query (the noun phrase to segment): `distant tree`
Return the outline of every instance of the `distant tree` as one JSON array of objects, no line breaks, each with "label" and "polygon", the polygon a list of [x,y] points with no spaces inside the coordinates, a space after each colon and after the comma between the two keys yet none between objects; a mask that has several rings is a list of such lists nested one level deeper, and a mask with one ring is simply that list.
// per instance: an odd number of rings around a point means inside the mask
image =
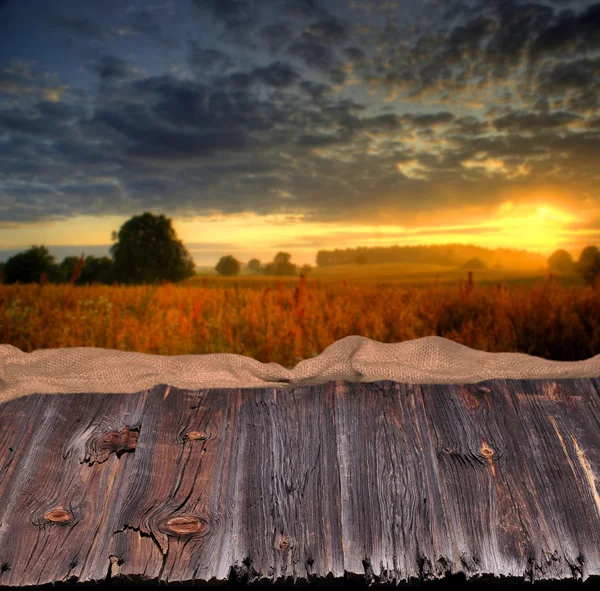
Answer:
[{"label": "distant tree", "polygon": [[254,258],[247,262],[247,270],[248,270],[255,273],[259,273],[261,269],[261,264],[259,260],[255,258]]},{"label": "distant tree", "polygon": [[177,282],[195,275],[195,264],[181,241],[177,239],[171,220],[163,215],[157,216],[145,211],[142,215],[133,217],[122,225],[118,233],[113,231],[112,238],[118,242],[109,248],[113,259],[114,281],[125,284],[138,283],[159,283],[163,280],[171,282]]},{"label": "distant tree", "polygon": [[300,270],[300,274],[307,275],[313,270],[312,266],[308,264],[306,264],[302,266]]},{"label": "distant tree", "polygon": [[106,256],[100,258],[90,255],[86,257],[78,282],[80,284],[91,284],[95,282],[103,284],[110,284],[113,282],[114,272],[113,260]]},{"label": "distant tree", "polygon": [[469,260],[462,265],[462,269],[467,270],[481,270],[487,268],[486,263],[479,258],[476,257]]},{"label": "distant tree", "polygon": [[80,260],[80,257],[74,256],[65,257],[58,267],[59,272],[58,275],[58,283],[65,283],[69,281],[73,274]]},{"label": "distant tree", "polygon": [[365,254],[361,253],[357,255],[356,255],[354,259],[355,264],[361,265],[365,265],[367,263],[367,259]]},{"label": "distant tree", "polygon": [[59,271],[54,256],[50,254],[47,248],[43,245],[39,247],[35,245],[26,251],[17,254],[9,258],[6,262],[3,269],[4,275],[4,283],[9,284],[13,284],[17,282],[24,284],[29,283],[39,283],[41,275],[45,273],[48,279],[52,281],[57,281],[59,276]]},{"label": "distant tree", "polygon": [[290,261],[291,255],[280,251],[274,258],[273,262],[265,265],[263,273],[266,275],[274,275],[278,276],[293,275],[297,275],[297,265],[291,263]]},{"label": "distant tree", "polygon": [[570,253],[563,249],[558,249],[547,259],[548,269],[554,273],[565,274],[575,272],[575,264]]},{"label": "distant tree", "polygon": [[4,283],[4,270],[5,264],[4,262],[0,262],[0,284]]},{"label": "distant tree", "polygon": [[222,256],[215,268],[218,273],[224,276],[234,276],[238,274],[241,266],[239,261],[230,255]]},{"label": "distant tree", "polygon": [[497,270],[502,270],[504,268],[503,265],[499,264],[497,264],[493,266],[492,269]]},{"label": "distant tree", "polygon": [[576,269],[584,281],[585,285],[592,285],[600,274],[600,252],[596,246],[589,246],[584,248],[580,255],[579,259],[576,265]]}]

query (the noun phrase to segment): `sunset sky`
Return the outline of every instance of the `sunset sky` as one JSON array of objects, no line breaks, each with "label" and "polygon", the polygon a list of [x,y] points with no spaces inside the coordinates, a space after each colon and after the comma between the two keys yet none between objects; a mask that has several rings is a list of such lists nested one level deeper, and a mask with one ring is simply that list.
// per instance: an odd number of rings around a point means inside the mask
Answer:
[{"label": "sunset sky", "polygon": [[67,255],[108,255],[112,230],[145,211],[166,215],[198,265],[213,265],[228,253],[245,262],[254,256],[267,263],[281,250],[291,253],[293,263],[314,265],[317,250],[363,246],[460,243],[526,249],[546,255],[565,247],[576,259],[584,246],[600,243],[600,2],[559,0],[60,0],[0,0],[0,262],[34,244],[45,244],[59,262]]}]

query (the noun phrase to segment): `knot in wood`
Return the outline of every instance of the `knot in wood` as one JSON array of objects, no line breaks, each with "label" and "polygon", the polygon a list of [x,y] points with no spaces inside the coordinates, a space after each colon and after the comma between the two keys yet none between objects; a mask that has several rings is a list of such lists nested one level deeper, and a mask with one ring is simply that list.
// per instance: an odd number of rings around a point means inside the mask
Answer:
[{"label": "knot in wood", "polygon": [[489,447],[486,443],[483,443],[480,449],[480,453],[484,456],[488,458],[491,458],[494,454],[495,453],[493,449]]},{"label": "knot in wood", "polygon": [[102,449],[108,449],[113,452],[117,452],[134,451],[136,447],[139,435],[139,432],[125,427],[119,432],[111,432],[104,436],[102,444]]},{"label": "knot in wood", "polygon": [[193,535],[200,536],[205,535],[209,529],[208,521],[192,516],[185,515],[168,518],[164,524],[164,528],[168,535]]},{"label": "knot in wood", "polygon": [[202,430],[203,431],[196,431],[188,432],[186,436],[188,440],[204,440],[208,439],[208,435],[206,431]]},{"label": "knot in wood", "polygon": [[56,523],[63,523],[67,522],[71,520],[73,516],[70,512],[66,510],[61,507],[52,510],[48,512],[44,515],[44,519],[51,522]]},{"label": "knot in wood", "polygon": [[286,536],[282,536],[282,538],[279,545],[281,549],[285,550],[285,549],[289,548],[290,544],[288,539]]}]

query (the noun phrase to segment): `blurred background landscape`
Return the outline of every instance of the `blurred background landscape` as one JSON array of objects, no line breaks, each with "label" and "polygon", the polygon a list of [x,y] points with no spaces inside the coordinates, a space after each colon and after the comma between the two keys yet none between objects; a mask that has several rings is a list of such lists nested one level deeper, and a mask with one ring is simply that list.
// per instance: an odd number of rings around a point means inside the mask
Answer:
[{"label": "blurred background landscape", "polygon": [[435,334],[481,350],[522,352],[557,360],[579,360],[600,354],[600,171],[600,4],[594,1],[522,0],[190,0],[84,1],[0,0],[0,340],[27,351],[42,348],[92,346],[165,354],[231,352],[291,367],[347,335],[357,334],[388,343]]}]

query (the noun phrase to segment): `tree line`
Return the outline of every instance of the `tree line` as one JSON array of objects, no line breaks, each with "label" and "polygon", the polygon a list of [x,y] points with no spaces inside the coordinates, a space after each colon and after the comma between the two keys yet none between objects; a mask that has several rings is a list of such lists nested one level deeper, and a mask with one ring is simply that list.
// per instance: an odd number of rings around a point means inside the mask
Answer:
[{"label": "tree line", "polygon": [[[111,257],[80,256],[67,256],[59,264],[45,246],[34,246],[9,258],[5,263],[0,263],[0,283],[8,284],[21,283],[71,283],[79,285],[96,283],[103,284],[138,284],[182,281],[195,275],[195,265],[191,256],[183,244],[177,237],[172,225],[172,220],[163,215],[157,216],[145,211],[142,215],[133,217],[122,225],[118,233],[113,230],[111,240],[116,243],[109,248]],[[267,275],[294,275],[299,272],[308,273],[312,268],[305,264],[299,271],[297,265],[291,263],[289,253],[279,252],[272,262],[263,266],[256,258],[248,262],[247,269],[251,272]],[[230,255],[221,258],[215,269],[220,275],[238,275],[242,264]]]},{"label": "tree line", "polygon": [[[70,282],[76,284],[134,284],[182,281],[195,275],[195,265],[191,256],[174,231],[171,219],[146,212],[141,215],[133,217],[122,225],[118,233],[112,231],[111,257],[67,256],[59,265],[45,246],[32,246],[29,250],[16,254],[0,265],[0,282],[7,284],[18,283],[63,283]],[[553,273],[562,274],[579,273],[585,284],[592,285],[600,275],[600,252],[596,246],[588,246],[581,252],[578,262],[574,261],[570,253],[563,249],[556,250],[547,260],[548,269]],[[271,263],[262,264],[256,257],[247,263],[246,270],[251,273],[272,276],[307,275],[313,268],[309,265],[299,266],[291,262],[291,254],[279,251]],[[410,249],[417,249],[420,259],[442,253],[448,261],[457,255],[456,251],[461,245],[418,247],[392,247],[388,250],[394,257],[403,259]],[[232,256],[228,255],[220,258],[215,269],[221,276],[238,276],[243,264]],[[354,251],[352,262],[356,264],[366,264],[380,261],[371,260],[374,252],[384,256],[391,256],[379,248],[368,250],[360,248]],[[473,271],[487,268],[489,264],[475,256],[462,264],[461,268]],[[320,250],[317,259],[318,266],[327,266],[333,262]],[[345,261],[351,254],[351,250],[336,251]],[[508,249],[498,249],[502,251],[518,252]],[[502,268],[497,263],[493,268]]]},{"label": "tree line", "polygon": [[556,250],[548,259],[548,266],[550,271],[559,274],[569,274],[576,273],[580,275],[586,285],[592,285],[600,275],[600,251],[596,246],[591,245],[584,248],[580,254],[579,259],[575,262],[571,254],[567,251],[563,249]]},{"label": "tree line", "polygon": [[415,263],[441,265],[456,267],[463,265],[467,261],[480,258],[490,268],[508,268],[512,270],[525,270],[538,269],[546,264],[545,258],[540,254],[521,249],[501,248],[492,249],[471,244],[463,244],[453,243],[446,244],[364,247],[360,246],[355,248],[337,249],[331,251],[321,250],[317,251],[316,262],[318,267],[333,266],[348,264],[407,263]]}]

